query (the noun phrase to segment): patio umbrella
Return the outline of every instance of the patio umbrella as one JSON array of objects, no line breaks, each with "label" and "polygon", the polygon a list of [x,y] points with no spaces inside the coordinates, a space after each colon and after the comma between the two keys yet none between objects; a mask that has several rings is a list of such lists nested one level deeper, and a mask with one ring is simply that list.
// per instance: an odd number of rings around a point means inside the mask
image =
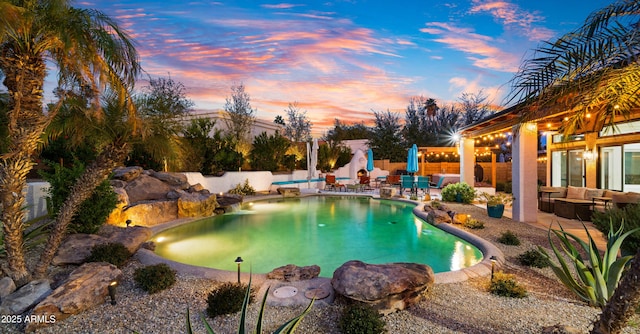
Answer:
[{"label": "patio umbrella", "polygon": [[373,154],[372,149],[369,148],[367,152],[367,163],[366,168],[369,173],[374,169]]},{"label": "patio umbrella", "polygon": [[416,144],[412,144],[414,145],[409,149],[407,161],[407,172],[412,173],[410,174],[417,173],[418,169],[417,147]]},{"label": "patio umbrella", "polygon": [[311,157],[311,163],[310,167],[311,171],[310,176],[312,178],[316,178],[316,174],[317,170],[316,168],[318,159],[318,152],[319,148],[318,139],[314,137],[313,141]]},{"label": "patio umbrella", "polygon": [[311,167],[311,156],[310,145],[307,141],[306,146],[306,151],[307,165],[308,177],[307,175],[308,184],[308,188],[310,188],[310,181],[312,176]]}]

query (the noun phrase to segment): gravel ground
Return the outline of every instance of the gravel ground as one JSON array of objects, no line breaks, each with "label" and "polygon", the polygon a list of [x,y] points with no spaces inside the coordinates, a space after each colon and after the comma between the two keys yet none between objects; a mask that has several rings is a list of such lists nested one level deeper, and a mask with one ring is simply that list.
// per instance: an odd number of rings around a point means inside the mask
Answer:
[{"label": "gravel ground", "polygon": [[[394,313],[383,317],[389,333],[541,333],[543,327],[557,325],[567,325],[586,333],[599,313],[598,309],[590,307],[578,300],[556,279],[551,270],[523,267],[517,264],[516,256],[538,245],[547,245],[547,231],[526,224],[514,222],[507,218],[499,219],[488,218],[484,209],[469,205],[448,204],[454,211],[469,213],[485,222],[485,229],[470,231],[493,243],[504,252],[507,261],[501,270],[516,275],[517,281],[527,288],[529,296],[522,299],[499,297],[487,292],[488,278],[480,278],[459,283],[435,285],[427,294],[425,300],[404,311]],[[185,317],[187,308],[191,309],[191,317],[195,333],[207,333],[200,316],[206,310],[206,296],[218,282],[202,278],[180,275],[177,284],[168,290],[150,296],[136,286],[132,278],[134,269],[142,265],[134,260],[123,268],[124,279],[119,286],[117,306],[111,305],[108,301],[84,313],[59,321],[47,328],[41,329],[36,333],[185,333]],[[315,305],[298,328],[297,333],[340,333],[337,327],[340,312],[345,302],[337,298],[332,305]],[[281,324],[301,312],[304,307],[283,307],[267,306],[263,328],[268,332],[272,332]],[[217,333],[237,333],[239,314],[207,319]],[[515,232],[523,243],[519,246],[506,246],[495,241],[506,229]],[[637,314],[623,333],[640,333],[640,318]],[[257,302],[250,306],[248,322],[254,325],[259,306]],[[18,333],[22,331],[19,327],[0,327],[1,333]]]}]

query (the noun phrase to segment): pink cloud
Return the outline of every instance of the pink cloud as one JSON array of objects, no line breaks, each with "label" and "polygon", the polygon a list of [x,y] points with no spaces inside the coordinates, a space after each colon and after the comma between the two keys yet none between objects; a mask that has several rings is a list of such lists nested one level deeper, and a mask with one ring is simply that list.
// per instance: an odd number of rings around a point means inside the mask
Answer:
[{"label": "pink cloud", "polygon": [[547,40],[553,36],[553,31],[543,27],[536,27],[535,25],[544,21],[544,17],[535,12],[528,12],[523,10],[517,5],[507,1],[495,0],[473,0],[474,5],[469,12],[476,13],[487,12],[508,28],[514,27],[519,33],[525,35],[532,41]]}]

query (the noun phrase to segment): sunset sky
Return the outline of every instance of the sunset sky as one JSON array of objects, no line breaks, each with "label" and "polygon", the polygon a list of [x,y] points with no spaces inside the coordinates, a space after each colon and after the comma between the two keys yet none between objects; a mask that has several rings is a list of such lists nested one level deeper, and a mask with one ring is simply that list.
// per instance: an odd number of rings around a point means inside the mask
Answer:
[{"label": "sunset sky", "polygon": [[531,50],[545,40],[550,40],[578,27],[590,13],[611,3],[603,0],[477,0],[423,1],[339,0],[276,2],[270,1],[104,1],[77,2],[77,6],[98,9],[117,19],[136,41],[146,77],[169,77],[186,85],[188,97],[195,102],[195,109],[200,112],[222,109],[233,84],[243,83],[259,118],[271,121],[278,115],[284,116],[289,103],[296,102],[312,121],[314,133],[322,133],[332,126],[335,118],[347,123],[361,121],[370,122],[375,110],[404,112],[411,96],[423,96],[436,99],[440,105],[456,101],[463,92],[476,93],[482,88],[493,104],[501,105],[512,78],[522,60],[531,57]]}]

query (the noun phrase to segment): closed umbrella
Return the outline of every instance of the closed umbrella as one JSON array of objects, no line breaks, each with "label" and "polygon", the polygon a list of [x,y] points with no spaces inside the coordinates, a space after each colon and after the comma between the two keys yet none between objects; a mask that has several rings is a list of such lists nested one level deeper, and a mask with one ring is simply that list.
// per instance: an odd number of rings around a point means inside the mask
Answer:
[{"label": "closed umbrella", "polygon": [[317,169],[316,169],[318,158],[318,152],[319,148],[318,139],[314,137],[313,141],[311,157],[311,164],[309,168],[311,169],[311,175],[310,173],[311,178],[315,178],[318,176],[316,175]]},{"label": "closed umbrella", "polygon": [[367,163],[366,168],[369,173],[374,169],[373,154],[372,149],[368,149],[367,154]]},{"label": "closed umbrella", "polygon": [[412,174],[417,172],[418,171],[418,167],[417,148],[416,144],[412,144],[414,145],[409,149],[407,161],[407,172],[411,173]]},{"label": "closed umbrella", "polygon": [[307,141],[306,145],[307,153],[306,151],[307,163],[307,168],[308,174],[307,178],[308,182],[308,188],[310,188],[310,181],[312,177],[311,164],[311,154],[310,145]]}]

